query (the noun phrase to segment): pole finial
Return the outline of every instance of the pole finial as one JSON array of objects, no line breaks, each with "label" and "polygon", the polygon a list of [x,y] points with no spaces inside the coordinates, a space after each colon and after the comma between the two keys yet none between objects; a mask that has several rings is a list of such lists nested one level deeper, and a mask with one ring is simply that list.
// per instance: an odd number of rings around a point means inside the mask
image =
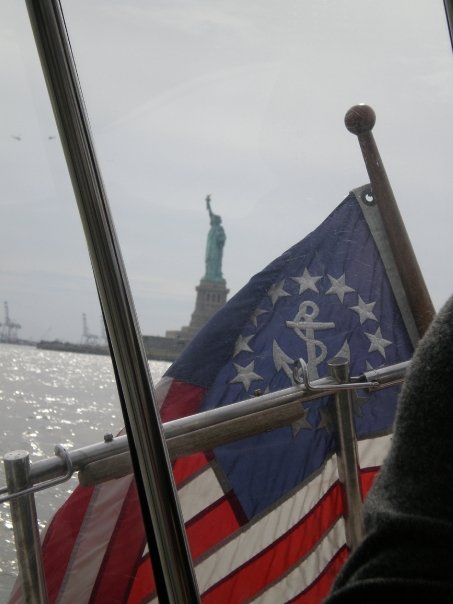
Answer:
[{"label": "pole finial", "polygon": [[425,333],[435,314],[434,308],[397,204],[372,132],[376,117],[373,109],[366,104],[354,105],[345,115],[345,124],[347,129],[357,136],[371,184],[373,195],[379,209],[389,247],[393,254],[403,289],[407,298],[412,315],[420,337]]},{"label": "pole finial", "polygon": [[353,134],[358,135],[372,130],[375,124],[376,119],[376,115],[373,109],[369,106],[365,104],[359,104],[350,108],[345,115],[345,124],[347,129]]}]

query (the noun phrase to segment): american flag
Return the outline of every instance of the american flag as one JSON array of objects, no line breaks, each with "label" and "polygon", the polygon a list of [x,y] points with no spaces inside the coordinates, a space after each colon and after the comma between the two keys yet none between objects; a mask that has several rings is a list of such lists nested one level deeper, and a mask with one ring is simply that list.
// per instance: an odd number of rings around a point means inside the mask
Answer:
[{"label": "american flag", "polygon": [[[268,393],[293,385],[293,360],[305,358],[312,380],[327,374],[327,361],[336,356],[349,358],[351,375],[410,359],[417,336],[386,245],[378,212],[366,187],[353,191],[318,228],[260,272],[211,319],[162,378],[156,389],[163,422],[244,400],[257,392]],[[349,552],[345,538],[343,493],[338,474],[328,397],[308,404],[302,421],[174,461],[173,468],[202,602],[206,604],[255,602],[274,604],[292,602],[313,604],[321,602]],[[134,480],[131,475],[91,487],[78,487],[53,518],[43,537],[44,562],[50,604],[139,604],[158,602]],[[398,390],[393,387],[359,398],[355,410],[363,496],[367,491],[388,449]],[[9,604],[22,602],[17,588]]]}]

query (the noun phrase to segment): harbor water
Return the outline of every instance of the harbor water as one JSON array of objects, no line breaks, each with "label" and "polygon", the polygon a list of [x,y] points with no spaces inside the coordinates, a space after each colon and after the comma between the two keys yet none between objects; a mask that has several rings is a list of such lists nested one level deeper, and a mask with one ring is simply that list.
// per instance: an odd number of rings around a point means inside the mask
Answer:
[{"label": "harbor water", "polygon": [[[34,347],[0,343],[0,452],[3,457],[7,452],[20,449],[29,451],[31,462],[54,456],[55,444],[61,444],[69,450],[102,441],[106,432],[116,434],[124,425],[110,357],[97,355],[39,350]],[[15,554],[13,533],[8,503],[0,505],[0,604],[6,602],[17,574],[17,564]],[[77,479],[73,478],[67,482],[37,493],[35,497],[40,530],[44,527],[53,514],[77,485]],[[155,384],[169,366],[168,362],[150,361],[150,370]],[[0,487],[5,485],[3,466],[0,475]]]}]

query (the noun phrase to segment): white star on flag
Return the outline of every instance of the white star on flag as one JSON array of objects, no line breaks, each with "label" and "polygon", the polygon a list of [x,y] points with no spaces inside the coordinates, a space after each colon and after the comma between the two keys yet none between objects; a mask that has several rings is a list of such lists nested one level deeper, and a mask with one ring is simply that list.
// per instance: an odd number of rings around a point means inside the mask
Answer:
[{"label": "white star on flag", "polygon": [[250,318],[250,321],[255,325],[253,326],[257,327],[257,322],[258,316],[260,316],[262,314],[268,313],[269,311],[263,309],[257,308],[253,311],[253,312]]},{"label": "white star on flag", "polygon": [[242,335],[239,336],[235,344],[235,346],[233,354],[233,358],[243,351],[249,352],[253,352],[252,348],[248,345],[248,342],[254,337],[253,333],[252,335],[246,337]]},{"label": "white star on flag", "polygon": [[237,376],[232,379],[230,383],[242,383],[246,392],[250,387],[251,383],[256,380],[262,380],[263,377],[254,372],[254,360],[248,366],[243,367],[235,363],[233,363],[237,372]]},{"label": "white star on flag", "polygon": [[326,294],[333,294],[337,295],[340,301],[343,302],[345,293],[356,291],[354,289],[346,285],[345,280],[345,273],[337,279],[328,274],[328,276],[331,282],[331,287],[326,292]]},{"label": "white star on flag", "polygon": [[385,348],[392,344],[392,342],[382,337],[381,328],[378,328],[374,334],[369,334],[371,333],[364,332],[367,337],[369,338],[370,342],[370,347],[368,352],[378,351],[384,358],[386,357]]},{"label": "white star on flag", "polygon": [[271,299],[272,300],[272,304],[275,305],[276,301],[281,297],[290,296],[290,294],[283,289],[284,281],[285,280],[283,280],[278,283],[271,286],[269,289],[267,293]]},{"label": "white star on flag", "polygon": [[305,291],[309,289],[317,293],[319,293],[318,287],[317,289],[316,284],[323,276],[311,276],[306,267],[301,277],[292,277],[292,280],[299,284],[299,294],[301,294]]},{"label": "white star on flag", "polygon": [[376,317],[372,311],[376,303],[377,302],[365,303],[359,294],[358,299],[358,305],[350,307],[353,310],[358,314],[360,319],[360,323],[363,324],[367,319],[371,319],[377,321]]}]

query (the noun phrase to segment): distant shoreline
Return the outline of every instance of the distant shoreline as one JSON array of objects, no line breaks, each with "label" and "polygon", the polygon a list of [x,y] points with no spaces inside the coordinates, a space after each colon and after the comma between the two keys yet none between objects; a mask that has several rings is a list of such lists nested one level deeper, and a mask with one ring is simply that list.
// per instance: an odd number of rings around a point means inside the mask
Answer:
[{"label": "distant shoreline", "polygon": [[[67,352],[111,356],[110,350],[107,345],[91,344],[79,344],[71,342],[58,340],[41,340],[38,342],[18,339],[14,341],[0,341],[0,344],[23,346],[28,346],[43,350],[47,350],[59,352]],[[155,336],[143,336],[147,360],[173,362],[179,355],[188,342],[175,338],[171,338]]]},{"label": "distant shoreline", "polygon": [[42,340],[35,344],[37,349],[52,350],[62,352],[71,352],[88,354],[109,355],[110,357],[110,351],[108,346],[96,345],[79,344],[57,340],[49,341]]}]

